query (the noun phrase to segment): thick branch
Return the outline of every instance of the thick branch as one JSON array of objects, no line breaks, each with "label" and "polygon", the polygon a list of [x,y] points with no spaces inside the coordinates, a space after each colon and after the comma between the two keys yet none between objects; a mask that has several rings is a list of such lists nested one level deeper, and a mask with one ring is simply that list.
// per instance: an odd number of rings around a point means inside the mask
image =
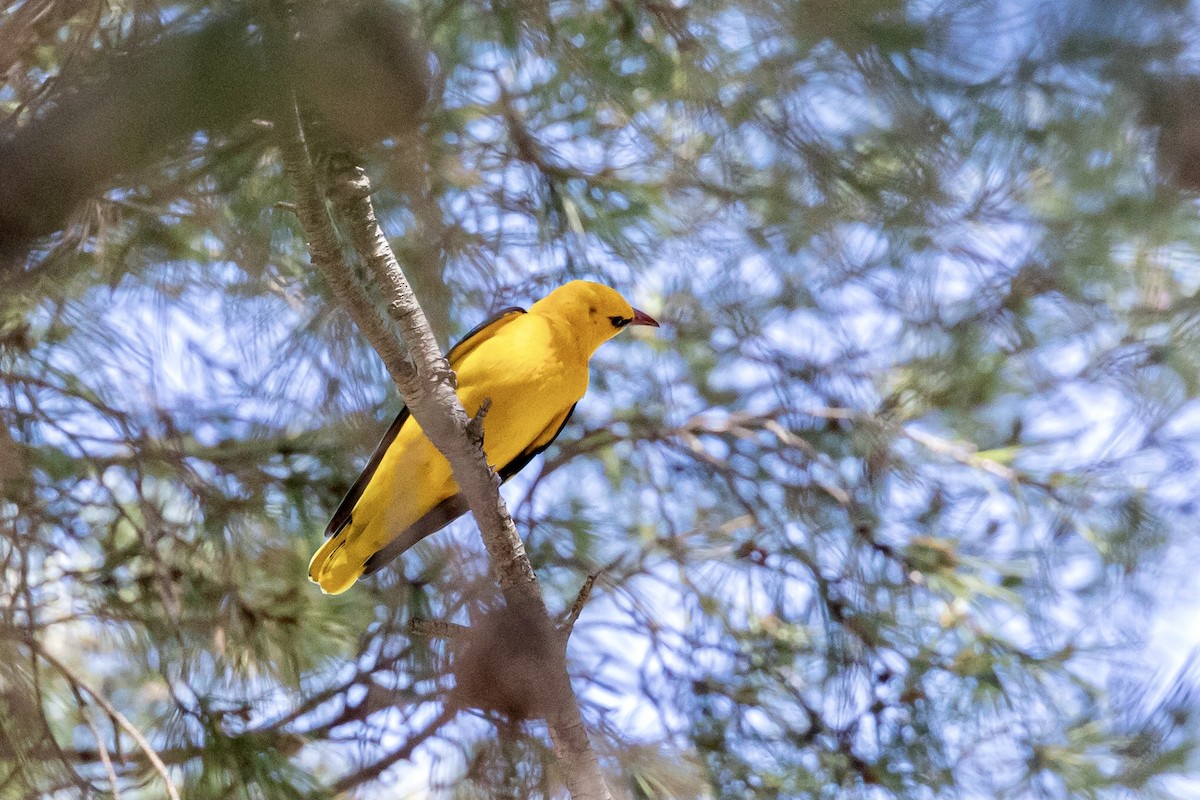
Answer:
[{"label": "thick branch", "polygon": [[[454,375],[443,356],[425,316],[376,219],[370,197],[370,182],[361,168],[347,163],[335,172],[331,195],[357,252],[366,261],[391,298],[389,310],[408,345],[417,375],[399,385],[411,413],[431,440],[449,461],[455,478],[477,522],[505,598],[511,607],[523,609],[540,636],[555,636],[555,630],[521,540],[499,492],[499,480],[491,468],[479,441],[472,441],[469,418],[456,393]],[[566,668],[565,653],[561,648],[551,648],[559,657],[546,666],[547,691],[552,709],[548,721],[557,756],[563,767],[573,798],[610,798],[595,754],[591,748]]]},{"label": "thick branch", "polygon": [[323,195],[317,184],[302,127],[297,117],[292,117],[289,134],[281,140],[284,165],[296,193],[295,211],[301,223],[313,264],[318,268],[341,305],[347,310],[371,345],[381,357],[394,382],[401,387],[412,379],[414,373],[389,321],[380,313],[342,255],[341,244],[326,209]]},{"label": "thick branch", "polygon": [[[551,637],[557,636],[523,545],[499,492],[499,481],[487,461],[478,436],[472,436],[471,422],[455,391],[455,377],[441,351],[422,310],[377,221],[370,198],[371,186],[363,170],[352,163],[340,163],[332,172],[330,195],[356,250],[371,269],[390,299],[389,311],[407,346],[411,364],[374,309],[367,295],[341,259],[337,241],[316,185],[303,137],[298,125],[292,141],[286,144],[286,165],[297,188],[297,210],[310,242],[314,262],[379,353],[421,429],[448,460],[454,476],[478,524],[501,590],[510,607],[521,610],[534,628],[528,635]],[[610,800],[596,754],[592,751],[566,667],[565,650],[552,646],[553,660],[545,665],[547,720],[569,791],[576,800]]]}]

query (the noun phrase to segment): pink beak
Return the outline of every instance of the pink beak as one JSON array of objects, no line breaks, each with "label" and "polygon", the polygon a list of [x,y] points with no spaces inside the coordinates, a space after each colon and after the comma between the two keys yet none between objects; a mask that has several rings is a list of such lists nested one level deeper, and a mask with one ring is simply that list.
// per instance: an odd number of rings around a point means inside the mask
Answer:
[{"label": "pink beak", "polygon": [[644,312],[635,308],[633,309],[634,315],[630,325],[640,325],[654,327],[660,327],[658,322],[653,318]]}]

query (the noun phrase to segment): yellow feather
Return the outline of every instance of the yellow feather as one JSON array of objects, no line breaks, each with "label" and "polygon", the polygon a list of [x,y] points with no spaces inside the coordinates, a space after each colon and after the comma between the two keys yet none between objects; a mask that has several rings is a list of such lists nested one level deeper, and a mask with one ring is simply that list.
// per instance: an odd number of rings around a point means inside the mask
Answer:
[{"label": "yellow feather", "polygon": [[[458,378],[458,394],[469,416],[474,415],[488,397],[492,401],[484,422],[484,450],[492,466],[498,469],[549,443],[588,387],[588,361],[596,349],[638,314],[615,290],[591,282],[575,281],[557,289],[522,314],[514,314],[488,326],[458,346],[451,359]],[[323,544],[310,563],[309,576],[328,594],[342,593],[357,581],[369,559],[458,491],[448,463],[424,435],[414,419],[404,422],[354,505],[350,523]]]}]

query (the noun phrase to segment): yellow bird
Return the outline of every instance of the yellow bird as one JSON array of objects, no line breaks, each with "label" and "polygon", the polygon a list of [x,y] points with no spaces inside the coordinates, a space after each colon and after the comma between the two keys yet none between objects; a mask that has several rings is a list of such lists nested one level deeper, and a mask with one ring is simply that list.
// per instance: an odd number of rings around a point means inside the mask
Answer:
[{"label": "yellow bird", "polygon": [[[492,401],[484,420],[484,449],[489,462],[504,481],[510,478],[555,440],[588,387],[590,356],[603,344],[629,325],[659,326],[652,317],[636,309],[610,287],[586,281],[573,281],[551,292],[528,310],[508,307],[472,330],[447,355],[458,379],[458,395],[468,415],[474,416],[486,399]],[[327,540],[310,561],[309,576],[326,594],[339,594],[467,511],[447,462],[403,408],[326,527]]]}]

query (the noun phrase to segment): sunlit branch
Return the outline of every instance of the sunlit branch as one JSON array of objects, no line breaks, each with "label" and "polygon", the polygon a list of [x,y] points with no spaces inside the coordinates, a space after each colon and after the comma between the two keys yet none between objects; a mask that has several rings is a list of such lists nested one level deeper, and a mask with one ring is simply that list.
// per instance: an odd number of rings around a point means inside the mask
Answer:
[{"label": "sunlit branch", "polygon": [[[405,275],[378,224],[370,197],[371,187],[363,169],[345,161],[332,168],[328,192],[358,254],[365,261],[388,296],[390,317],[398,324],[408,357],[371,303],[363,287],[341,258],[338,240],[320,195],[300,123],[296,118],[285,143],[285,164],[297,190],[297,212],[305,229],[314,262],[386,364],[412,415],[449,462],[454,476],[477,521],[501,588],[510,607],[525,609],[536,636],[554,637],[554,628],[523,545],[499,492],[499,481],[485,459],[480,431],[474,429],[455,391],[455,379]],[[591,748],[560,648],[548,648],[559,656],[545,666],[546,692],[550,701],[549,729],[573,798],[610,798],[595,752]]]}]

